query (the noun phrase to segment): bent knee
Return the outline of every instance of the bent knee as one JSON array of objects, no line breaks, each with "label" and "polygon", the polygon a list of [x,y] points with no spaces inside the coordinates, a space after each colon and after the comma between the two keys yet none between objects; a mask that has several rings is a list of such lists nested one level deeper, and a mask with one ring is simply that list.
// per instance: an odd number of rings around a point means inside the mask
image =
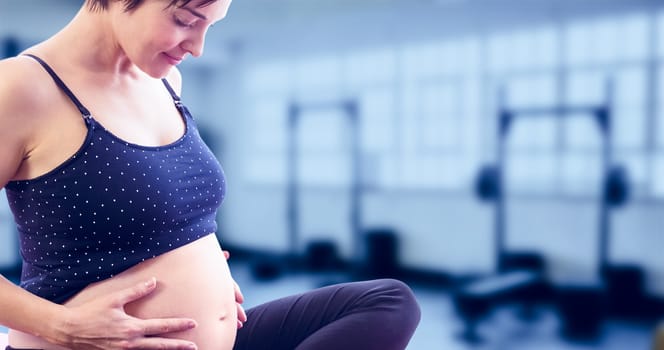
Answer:
[{"label": "bent knee", "polygon": [[389,308],[393,310],[397,314],[403,317],[402,321],[407,321],[415,328],[421,319],[421,309],[414,293],[410,287],[405,283],[399,280],[393,279],[381,279],[374,281],[379,285],[385,296],[387,296],[385,302],[389,303]]}]

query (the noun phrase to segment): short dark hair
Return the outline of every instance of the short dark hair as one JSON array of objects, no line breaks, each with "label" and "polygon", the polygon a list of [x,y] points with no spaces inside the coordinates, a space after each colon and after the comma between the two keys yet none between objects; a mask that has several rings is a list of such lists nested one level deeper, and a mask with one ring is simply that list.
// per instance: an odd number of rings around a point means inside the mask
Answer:
[{"label": "short dark hair", "polygon": [[[129,12],[141,5],[145,0],[86,0],[87,4],[91,10],[96,11],[107,10],[110,1],[123,1],[125,6],[125,11]],[[181,7],[188,5],[192,0],[170,0],[168,7],[176,6]],[[203,7],[218,0],[202,0],[196,7]]]}]

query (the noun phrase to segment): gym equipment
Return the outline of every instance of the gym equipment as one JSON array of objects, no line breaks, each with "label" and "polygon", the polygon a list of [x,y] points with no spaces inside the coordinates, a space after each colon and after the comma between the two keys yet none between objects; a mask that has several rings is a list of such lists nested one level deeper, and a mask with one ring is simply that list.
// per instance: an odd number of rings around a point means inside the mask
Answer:
[{"label": "gym equipment", "polygon": [[526,319],[534,319],[534,305],[543,299],[548,292],[548,282],[544,276],[545,272],[545,262],[539,254],[528,252],[513,252],[503,255],[502,268],[502,273],[477,280],[463,286],[454,292],[453,299],[455,310],[462,318],[464,322],[464,327],[460,335],[461,339],[471,343],[479,343],[483,340],[480,335],[477,328],[482,319],[488,316],[493,309],[506,303],[518,303],[523,307],[521,316]]},{"label": "gym equipment", "polygon": [[607,311],[608,315],[613,317],[629,319],[637,319],[646,317],[649,313],[646,303],[645,278],[644,274],[641,268],[637,266],[627,264],[619,265],[606,266],[602,276],[604,280],[607,293],[607,302],[608,306]]},{"label": "gym equipment", "polygon": [[628,200],[630,195],[629,178],[627,170],[623,166],[617,165],[610,168],[606,177],[603,193],[605,201],[612,207],[619,207],[625,204]]},{"label": "gym equipment", "polygon": [[[287,148],[287,174],[286,217],[288,236],[288,248],[285,259],[268,259],[256,264],[256,268],[267,270],[276,270],[280,271],[295,270],[306,267],[308,263],[318,264],[314,257],[308,256],[313,252],[310,250],[304,254],[301,250],[300,213],[301,209],[299,203],[300,188],[298,184],[297,173],[299,162],[298,145],[296,139],[297,128],[306,110],[326,110],[340,109],[348,120],[351,132],[350,139],[351,175],[349,216],[350,220],[349,224],[353,242],[352,246],[355,250],[352,254],[353,258],[357,259],[361,243],[360,222],[361,213],[360,198],[361,193],[360,176],[360,137],[358,123],[358,110],[357,103],[352,100],[323,103],[303,104],[294,102],[288,107]],[[307,249],[317,250],[323,248],[320,246],[316,247],[315,243]],[[325,243],[329,247],[323,249],[330,249],[329,245],[335,245],[330,241]],[[279,264],[268,269],[267,266]],[[336,245],[331,250],[337,251]]]},{"label": "gym equipment", "polygon": [[252,277],[256,280],[265,281],[273,280],[279,277],[284,273],[285,268],[282,258],[276,254],[263,252],[258,256],[251,259],[249,263]]},{"label": "gym equipment", "polygon": [[561,288],[557,288],[555,301],[557,306],[558,314],[561,320],[561,335],[566,338],[573,340],[592,339],[596,338],[601,331],[602,323],[606,315],[607,295],[602,285],[590,284],[568,284]]},{"label": "gym equipment", "polygon": [[305,255],[305,263],[308,270],[313,271],[327,271],[339,269],[342,265],[341,260],[338,254],[336,246],[331,240],[317,240],[308,243]]},{"label": "gym equipment", "polygon": [[300,236],[299,215],[300,211],[299,200],[300,189],[297,182],[298,156],[298,148],[295,135],[299,123],[305,110],[318,109],[341,109],[348,119],[351,130],[351,143],[350,147],[351,157],[351,186],[349,187],[350,195],[349,223],[351,232],[353,236],[353,247],[356,251],[351,255],[355,258],[359,257],[358,250],[361,245],[360,228],[361,207],[360,202],[361,187],[360,182],[360,136],[358,124],[358,107],[355,101],[349,100],[340,102],[305,105],[294,103],[289,107],[288,141],[288,191],[287,216],[289,228],[289,255],[292,261],[298,262],[299,258],[299,247]]},{"label": "gym equipment", "polygon": [[365,271],[363,271],[363,277],[372,278],[397,278],[399,274],[398,249],[399,241],[395,231],[388,228],[376,228],[367,230],[365,235],[366,243],[366,258]]},{"label": "gym equipment", "polygon": [[487,165],[482,167],[475,182],[475,193],[477,197],[484,201],[493,201],[502,195],[500,184],[501,182],[500,175],[496,166]]},{"label": "gym equipment", "polygon": [[1,58],[13,57],[18,55],[19,54],[21,50],[21,46],[18,40],[14,37],[6,37],[4,40],[3,38]]},{"label": "gym equipment", "polygon": [[[611,207],[618,207],[625,204],[629,197],[628,174],[624,167],[613,165],[610,143],[611,127],[611,114],[608,102],[606,106],[592,106],[519,109],[500,108],[498,129],[497,164],[482,167],[475,182],[475,193],[481,200],[494,203],[495,213],[494,217],[495,237],[494,245],[496,274],[472,282],[462,286],[455,291],[453,298],[457,312],[464,321],[464,329],[461,335],[463,339],[472,342],[482,341],[477,331],[477,323],[488,314],[491,309],[505,300],[525,298],[523,302],[530,304],[550,294],[550,284],[546,276],[546,267],[542,256],[533,252],[525,253],[534,261],[540,261],[527,268],[513,264],[511,253],[506,250],[505,237],[505,197],[503,191],[505,151],[505,141],[513,124],[520,117],[535,117],[585,115],[592,116],[600,131],[603,143],[602,164],[605,177],[601,185],[599,224],[600,228],[598,265],[600,274],[609,266],[607,254],[609,250],[610,238],[609,214]],[[561,318],[564,322],[563,333],[568,335],[593,334],[599,329],[605,298],[604,287],[595,285],[570,285],[558,288],[557,298]],[[579,313],[583,314],[583,323],[576,322]]]}]

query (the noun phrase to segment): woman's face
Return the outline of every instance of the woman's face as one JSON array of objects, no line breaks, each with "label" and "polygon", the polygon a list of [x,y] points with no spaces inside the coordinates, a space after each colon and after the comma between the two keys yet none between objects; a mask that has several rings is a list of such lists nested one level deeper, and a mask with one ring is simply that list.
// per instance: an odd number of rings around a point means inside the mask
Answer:
[{"label": "woman's face", "polygon": [[188,53],[196,58],[202,54],[207,31],[211,25],[225,17],[232,0],[217,0],[199,8],[201,0],[194,0],[185,6],[174,6],[168,7],[170,0],[146,0],[141,5],[129,12],[124,12],[123,1],[114,1],[109,9],[112,17],[112,23],[119,45],[131,62],[143,71],[153,77],[158,78],[166,76],[172,67],[180,63]]}]

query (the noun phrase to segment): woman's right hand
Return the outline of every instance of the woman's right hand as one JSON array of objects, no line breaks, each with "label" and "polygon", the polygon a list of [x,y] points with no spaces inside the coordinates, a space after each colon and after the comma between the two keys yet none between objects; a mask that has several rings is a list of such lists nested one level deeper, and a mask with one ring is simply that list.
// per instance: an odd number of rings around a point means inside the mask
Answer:
[{"label": "woman's right hand", "polygon": [[170,349],[196,350],[196,345],[188,341],[158,337],[167,333],[187,330],[196,327],[195,321],[191,319],[178,318],[160,319],[138,319],[127,314],[124,309],[125,305],[148,295],[154,291],[157,279],[153,278],[145,282],[126,289],[78,306],[65,308],[65,314],[60,324],[56,326],[56,334],[53,339],[48,340],[64,347],[75,349]]}]

